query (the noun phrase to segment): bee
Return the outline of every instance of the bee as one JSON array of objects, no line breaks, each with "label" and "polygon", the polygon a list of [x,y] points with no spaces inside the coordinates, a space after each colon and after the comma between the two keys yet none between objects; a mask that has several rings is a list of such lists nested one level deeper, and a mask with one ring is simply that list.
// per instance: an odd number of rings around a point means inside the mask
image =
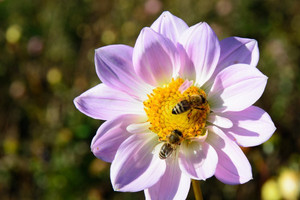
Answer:
[{"label": "bee", "polygon": [[176,129],[171,132],[171,133],[167,138],[167,140],[163,145],[160,150],[159,154],[159,158],[161,159],[165,159],[169,157],[176,148],[178,144],[179,146],[183,137],[182,132]]},{"label": "bee", "polygon": [[168,158],[171,154],[173,152],[173,148],[171,144],[169,143],[164,143],[160,150],[159,154],[159,158],[163,160],[164,159]]},{"label": "bee", "polygon": [[207,102],[206,98],[201,95],[192,95],[187,97],[189,98],[187,99],[182,100],[174,106],[172,110],[172,114],[176,114],[175,115],[183,113],[189,111],[188,116],[189,119],[190,117],[193,109],[204,110],[200,106],[206,103],[208,103]]}]

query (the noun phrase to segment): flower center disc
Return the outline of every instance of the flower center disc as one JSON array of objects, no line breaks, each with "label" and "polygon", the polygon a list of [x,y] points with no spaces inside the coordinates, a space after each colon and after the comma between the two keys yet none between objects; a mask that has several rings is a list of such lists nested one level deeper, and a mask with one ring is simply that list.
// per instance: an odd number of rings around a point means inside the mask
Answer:
[{"label": "flower center disc", "polygon": [[168,135],[170,135],[172,131],[177,130],[181,131],[183,136],[184,140],[197,137],[205,134],[204,129],[206,122],[207,117],[210,111],[210,108],[207,101],[196,106],[192,103],[191,108],[177,114],[172,114],[172,109],[177,105],[184,100],[187,100],[190,104],[191,102],[191,97],[200,96],[206,99],[206,94],[203,90],[195,86],[191,86],[182,93],[179,89],[184,82],[184,80],[180,78],[175,80],[173,79],[169,84],[162,87],[158,87],[154,89],[150,95],[148,95],[148,99],[143,102],[145,111],[148,117],[148,121],[150,122],[150,130],[157,134],[159,136],[159,140],[165,141]]}]

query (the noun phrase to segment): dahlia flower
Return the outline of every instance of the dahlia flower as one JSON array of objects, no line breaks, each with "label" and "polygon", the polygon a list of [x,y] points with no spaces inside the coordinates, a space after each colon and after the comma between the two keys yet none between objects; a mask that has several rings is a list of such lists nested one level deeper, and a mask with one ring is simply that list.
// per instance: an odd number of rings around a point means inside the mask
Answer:
[{"label": "dahlia flower", "polygon": [[[251,166],[240,147],[256,146],[268,140],[276,129],[269,115],[264,110],[252,105],[261,97],[267,82],[267,77],[256,68],[259,58],[259,52],[256,40],[246,38],[230,37],[219,41],[214,32],[208,24],[203,22],[190,27],[182,20],[168,12],[163,12],[159,18],[149,27],[143,28],[138,37],[134,47],[123,45],[111,45],[99,48],[95,53],[96,72],[102,82],[74,99],[75,106],[83,113],[95,119],[106,120],[99,128],[91,143],[91,150],[97,158],[111,163],[110,176],[113,188],[117,191],[132,192],[144,190],[146,199],[185,199],[189,191],[191,179],[204,180],[213,176],[227,184],[242,184],[252,179]],[[195,97],[198,101],[192,102]]]}]

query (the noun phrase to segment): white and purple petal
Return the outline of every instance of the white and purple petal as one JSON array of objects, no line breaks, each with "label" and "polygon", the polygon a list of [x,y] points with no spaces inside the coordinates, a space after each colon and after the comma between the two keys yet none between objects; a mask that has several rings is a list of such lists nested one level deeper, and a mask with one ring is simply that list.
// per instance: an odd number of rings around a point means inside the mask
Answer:
[{"label": "white and purple petal", "polygon": [[163,175],[157,183],[151,187],[145,190],[144,191],[146,199],[149,200],[153,199],[158,200],[179,200],[186,199],[187,196],[190,188],[190,183],[191,181],[189,176],[181,172],[181,171],[178,165],[178,159],[177,159],[173,157],[168,159],[167,163],[167,167],[164,174]]},{"label": "white and purple petal", "polygon": [[143,108],[143,103],[135,99],[131,96],[123,92],[113,89],[109,87],[104,84],[100,84],[83,93],[79,96],[74,99],[74,103],[77,109],[88,116],[97,119],[107,120],[112,119],[120,115],[127,114],[132,114],[145,115]]},{"label": "white and purple petal", "polygon": [[186,89],[187,90],[190,86],[194,85],[193,84],[193,81],[185,80],[178,89],[181,93],[182,95]]},{"label": "white and purple petal", "polygon": [[207,23],[203,22],[195,25],[186,30],[181,36],[179,42],[182,44],[186,51],[188,56],[192,60],[195,67],[196,75],[196,84],[200,87],[208,80],[209,80],[215,70],[217,64],[219,59],[220,53],[220,47],[218,38],[214,32]]},{"label": "white and purple petal", "polygon": [[145,120],[144,116],[136,115],[121,115],[121,116],[114,118],[116,119],[109,120],[103,123],[97,131],[97,132],[92,141],[91,146],[91,150],[97,158],[101,159],[107,162],[112,162],[119,147],[121,143],[123,143],[131,134],[126,130],[129,125],[134,123],[141,122],[145,121]]},{"label": "white and purple petal", "polygon": [[150,126],[151,126],[150,122],[146,121],[148,120],[147,116],[144,116],[144,120],[140,123],[134,123],[128,126],[127,129],[128,132],[136,134],[143,133],[147,131],[149,131]]},{"label": "white and purple petal", "polygon": [[176,44],[181,34],[187,29],[188,29],[188,25],[181,19],[173,15],[168,11],[164,11],[159,17],[151,26],[152,29],[168,38],[175,44]]},{"label": "white and purple petal", "polygon": [[262,94],[265,88],[267,81],[267,77],[261,73],[258,69],[244,64],[237,64],[226,68],[217,75],[213,84],[211,90],[208,95],[208,100],[210,104],[212,111],[216,112],[235,111],[239,111],[244,109],[250,106],[258,100]]},{"label": "white and purple petal", "polygon": [[220,57],[218,64],[214,73],[214,75],[216,75],[225,68],[231,65],[238,64],[247,64],[255,68],[257,64],[259,59],[259,51],[257,41],[253,39],[244,38],[236,37],[230,37],[224,39],[220,41],[221,52]]},{"label": "white and purple petal", "polygon": [[210,113],[209,117],[208,117],[207,121],[219,127],[226,128],[231,128],[233,125],[232,121],[226,117],[221,116],[220,113]]},{"label": "white and purple petal", "polygon": [[186,51],[182,45],[178,43],[177,45],[177,49],[179,53],[179,60],[180,66],[179,70],[175,71],[179,74],[174,74],[175,75],[174,78],[177,75],[179,75],[181,79],[196,80],[196,70],[192,60],[191,59],[188,55]]},{"label": "white and purple petal", "polygon": [[226,136],[219,128],[213,126],[209,127],[209,131],[208,136],[206,141],[215,149],[218,155],[218,162],[215,174],[216,178],[217,178],[224,183],[229,184],[242,184],[247,182],[252,179],[252,173],[251,166],[248,160],[238,145],[233,141]]},{"label": "white and purple petal", "polygon": [[241,146],[247,147],[256,146],[261,144],[267,141],[272,135],[276,129],[269,114],[262,109],[255,106],[252,106],[242,111],[236,112],[229,112],[221,113],[222,117],[229,119],[233,124],[233,126],[227,129],[222,129],[232,140],[237,142]]},{"label": "white and purple petal", "polygon": [[216,151],[210,145],[205,142],[200,143],[195,141],[191,142],[186,142],[182,143],[180,148],[179,155],[179,164],[180,168],[184,173],[188,174],[191,178],[199,180],[205,180],[210,177],[214,175],[217,165],[218,161],[218,157]]},{"label": "white and purple petal", "polygon": [[173,75],[176,74],[179,69],[179,56],[176,47],[171,40],[156,32],[150,28],[144,28],[141,32],[137,39],[133,52],[133,62],[134,68],[137,74],[147,83],[153,86],[159,86],[168,83],[172,80]]},{"label": "white and purple petal", "polygon": [[164,173],[166,168],[166,163],[162,160],[156,155],[152,153],[158,141],[157,135],[150,132],[145,133],[135,134],[131,136],[121,144],[116,154],[111,166],[111,179],[114,190],[118,191],[129,192],[134,192],[143,190],[152,186],[159,180]]},{"label": "white and purple petal", "polygon": [[132,56],[133,48],[129,46],[125,45],[111,45],[99,48],[95,51],[95,59],[96,71],[101,81],[106,85],[117,90],[119,90],[129,94],[136,98],[142,99],[143,100],[147,97],[146,94],[152,91],[152,87],[141,80],[139,76],[137,76],[134,70],[132,62]]}]

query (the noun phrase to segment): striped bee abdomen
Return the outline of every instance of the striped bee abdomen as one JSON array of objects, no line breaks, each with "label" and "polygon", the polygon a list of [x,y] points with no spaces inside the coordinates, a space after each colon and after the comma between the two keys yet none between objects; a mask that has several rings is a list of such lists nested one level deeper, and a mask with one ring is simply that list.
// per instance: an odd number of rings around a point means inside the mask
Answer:
[{"label": "striped bee abdomen", "polygon": [[180,114],[187,111],[191,108],[191,106],[188,100],[183,100],[181,101],[177,104],[176,105],[172,110],[172,114]]},{"label": "striped bee abdomen", "polygon": [[165,143],[161,148],[160,152],[159,153],[159,158],[161,159],[165,159],[169,157],[173,151],[173,148],[171,144],[167,143]]}]

